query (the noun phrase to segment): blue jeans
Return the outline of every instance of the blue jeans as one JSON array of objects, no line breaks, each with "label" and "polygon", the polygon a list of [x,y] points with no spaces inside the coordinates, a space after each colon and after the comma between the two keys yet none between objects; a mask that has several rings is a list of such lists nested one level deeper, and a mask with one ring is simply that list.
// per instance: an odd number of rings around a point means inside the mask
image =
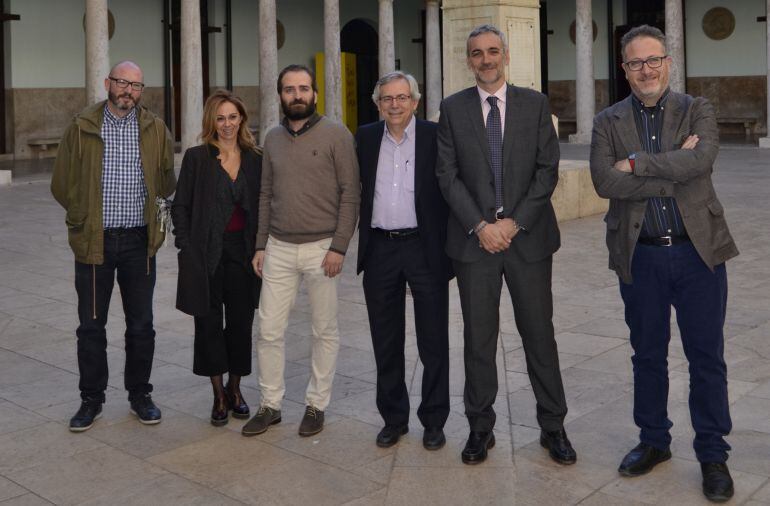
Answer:
[{"label": "blue jeans", "polygon": [[726,313],[727,285],[725,264],[718,265],[713,272],[706,266],[690,242],[667,247],[637,244],[631,264],[632,284],[620,283],[620,291],[625,304],[625,318],[630,330],[630,339],[634,352],[632,359],[634,376],[634,421],[640,429],[640,441],[660,449],[667,449],[671,441],[669,430],[672,424],[667,415],[667,403],[669,386],[667,360],[670,331],[671,305],[675,308],[684,351],[689,363],[690,385],[689,405],[692,425],[696,434],[693,446],[699,462],[725,462],[730,447],[723,438],[732,428],[729,410],[725,362],[723,356],[724,346],[723,327]]},{"label": "blue jeans", "polygon": [[84,401],[104,402],[108,378],[106,326],[110,301],[116,273],[122,299],[126,325],[125,340],[126,359],[124,381],[130,400],[153,390],[149,382],[155,346],[155,333],[153,326],[152,300],[156,276],[155,259],[147,257],[147,227],[136,228],[110,229],[104,230],[104,262],[101,266],[75,262],[75,283],[78,296],[78,313],[80,323],[76,333],[81,397]]}]

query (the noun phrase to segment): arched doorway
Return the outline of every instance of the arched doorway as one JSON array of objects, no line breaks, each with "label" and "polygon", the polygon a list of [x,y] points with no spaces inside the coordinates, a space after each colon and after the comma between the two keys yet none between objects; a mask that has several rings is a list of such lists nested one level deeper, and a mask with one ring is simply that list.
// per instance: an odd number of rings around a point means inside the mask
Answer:
[{"label": "arched doorway", "polygon": [[358,113],[358,124],[362,125],[379,120],[378,110],[370,98],[378,77],[378,34],[371,24],[365,20],[360,18],[349,21],[341,30],[341,51],[356,54],[357,93]]}]

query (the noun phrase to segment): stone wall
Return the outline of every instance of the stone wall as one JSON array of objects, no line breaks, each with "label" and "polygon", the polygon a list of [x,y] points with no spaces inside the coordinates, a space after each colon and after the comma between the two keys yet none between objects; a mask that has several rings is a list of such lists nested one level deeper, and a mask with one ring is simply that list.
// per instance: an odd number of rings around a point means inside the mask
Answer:
[{"label": "stone wall", "polygon": [[[59,139],[75,114],[81,111],[86,105],[84,88],[18,88],[7,90],[6,108],[8,120],[7,131],[7,149],[18,159],[24,159],[36,156],[35,150],[29,146],[28,141],[36,139]],[[250,127],[258,130],[259,110],[259,99],[258,86],[236,86],[234,92],[243,99],[246,104]],[[162,118],[164,114],[164,89],[160,87],[147,87],[142,94],[142,104]],[[47,156],[54,156],[57,149],[54,148],[43,154]]]}]

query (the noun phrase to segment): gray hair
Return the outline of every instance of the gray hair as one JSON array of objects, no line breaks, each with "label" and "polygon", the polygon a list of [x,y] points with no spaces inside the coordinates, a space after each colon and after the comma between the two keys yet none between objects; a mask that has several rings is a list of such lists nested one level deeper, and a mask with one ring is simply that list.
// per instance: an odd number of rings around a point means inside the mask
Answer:
[{"label": "gray hair", "polygon": [[411,98],[418,101],[421,97],[418,84],[416,80],[412,75],[399,71],[394,71],[384,75],[377,81],[372,94],[372,100],[377,104],[380,97],[380,88],[385,85],[395,80],[402,79],[407,81],[409,85]]},{"label": "gray hair", "polygon": [[501,30],[494,26],[489,24],[483,24],[473,29],[468,36],[466,43],[466,56],[470,58],[470,40],[483,34],[487,33],[491,33],[498,36],[503,44],[503,49],[507,54],[508,50],[508,45],[507,40],[505,34]]},{"label": "gray hair", "polygon": [[665,49],[666,45],[666,38],[663,32],[658,28],[644,24],[633,28],[623,35],[620,42],[621,46],[621,55],[625,61],[625,50],[628,44],[637,38],[642,37],[649,37],[657,40],[662,44]]}]

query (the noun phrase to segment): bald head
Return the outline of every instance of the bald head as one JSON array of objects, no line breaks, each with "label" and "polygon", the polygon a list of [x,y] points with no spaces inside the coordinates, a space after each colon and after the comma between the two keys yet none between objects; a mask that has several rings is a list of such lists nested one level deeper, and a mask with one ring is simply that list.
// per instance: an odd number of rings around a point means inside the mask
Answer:
[{"label": "bald head", "polygon": [[143,73],[140,67],[133,61],[126,60],[120,62],[113,66],[108,77],[104,80],[105,89],[108,93],[108,106],[111,112],[117,116],[122,117],[129,113],[140,101],[143,88]]}]

